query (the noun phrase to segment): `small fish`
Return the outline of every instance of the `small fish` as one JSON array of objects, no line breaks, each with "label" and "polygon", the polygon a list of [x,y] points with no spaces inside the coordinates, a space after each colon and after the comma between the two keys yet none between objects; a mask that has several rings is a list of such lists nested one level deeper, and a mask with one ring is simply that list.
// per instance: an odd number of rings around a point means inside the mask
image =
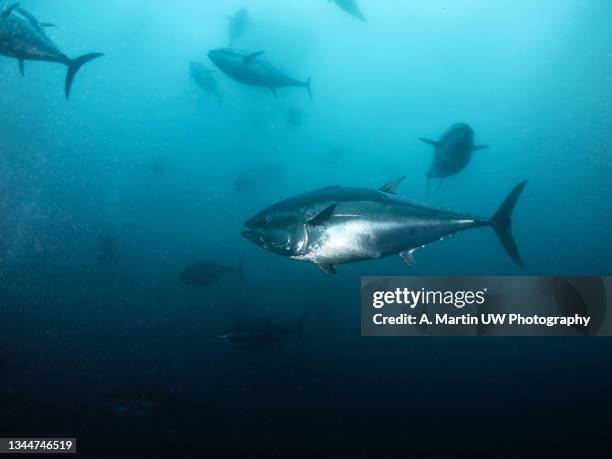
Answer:
[{"label": "small fish", "polygon": [[308,314],[304,314],[293,327],[285,327],[274,323],[271,319],[262,323],[253,323],[236,327],[236,328],[221,335],[218,338],[227,345],[235,349],[248,350],[261,349],[271,347],[280,342],[292,336],[303,337],[303,328]]},{"label": "small fish", "polygon": [[207,260],[194,263],[189,265],[180,273],[179,278],[180,282],[186,285],[197,287],[202,287],[211,285],[218,282],[227,276],[233,273],[237,273],[240,278],[244,280],[243,259],[237,267],[230,267],[222,265],[215,261],[209,261]]}]

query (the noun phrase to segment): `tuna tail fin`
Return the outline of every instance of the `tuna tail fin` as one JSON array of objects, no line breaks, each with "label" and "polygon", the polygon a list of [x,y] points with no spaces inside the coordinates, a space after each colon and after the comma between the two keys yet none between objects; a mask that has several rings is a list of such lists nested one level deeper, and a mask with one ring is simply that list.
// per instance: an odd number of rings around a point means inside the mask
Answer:
[{"label": "tuna tail fin", "polygon": [[303,85],[306,89],[308,92],[311,102],[313,101],[312,93],[311,88],[311,77],[309,77],[303,84]]},{"label": "tuna tail fin", "polygon": [[244,258],[243,256],[240,260],[238,267],[237,266],[236,271],[241,280],[247,280],[245,279],[244,268]]},{"label": "tuna tail fin", "polygon": [[524,267],[519,251],[511,231],[512,223],[512,214],[517,202],[528,181],[523,181],[516,186],[508,195],[495,214],[491,219],[491,224],[505,250],[513,261],[520,267]]},{"label": "tuna tail fin", "polygon": [[295,328],[297,335],[301,338],[299,339],[303,339],[303,334],[304,326],[308,316],[308,313],[304,313],[300,318],[297,323]]},{"label": "tuna tail fin", "polygon": [[103,53],[91,53],[79,57],[75,59],[68,60],[67,64],[68,68],[65,85],[65,91],[66,99],[69,99],[71,88],[76,74],[82,66],[96,58],[103,56]]}]

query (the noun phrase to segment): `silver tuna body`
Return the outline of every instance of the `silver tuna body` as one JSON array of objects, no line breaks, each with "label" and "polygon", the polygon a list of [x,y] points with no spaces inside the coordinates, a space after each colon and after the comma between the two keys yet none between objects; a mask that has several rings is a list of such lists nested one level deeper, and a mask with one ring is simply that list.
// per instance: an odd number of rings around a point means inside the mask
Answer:
[{"label": "silver tuna body", "polygon": [[510,231],[511,213],[526,182],[520,184],[511,192],[493,218],[484,218],[433,208],[417,203],[393,193],[399,181],[394,181],[379,190],[356,188],[330,187],[297,196],[274,205],[256,215],[244,224],[250,229],[241,234],[256,244],[277,254],[314,263],[330,274],[335,273],[335,265],[380,258],[399,254],[409,264],[413,263],[412,252],[416,249],[459,232],[483,226],[491,226],[497,233],[509,254],[517,264],[522,264]]}]

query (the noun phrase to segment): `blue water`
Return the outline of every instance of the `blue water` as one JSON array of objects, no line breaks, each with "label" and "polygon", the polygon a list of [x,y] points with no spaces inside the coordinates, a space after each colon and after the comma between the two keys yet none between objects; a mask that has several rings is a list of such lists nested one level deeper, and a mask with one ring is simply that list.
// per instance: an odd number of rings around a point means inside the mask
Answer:
[{"label": "blue water", "polygon": [[[612,3],[606,0],[427,1],[359,0],[367,25],[324,0],[28,1],[21,4],[41,20],[59,25],[47,32],[69,57],[97,51],[106,54],[78,72],[69,103],[63,97],[64,65],[28,62],[22,79],[15,60],[0,56],[0,436],[76,436],[84,457],[196,457],[198,448],[212,456],[326,456],[342,452],[371,457],[378,452],[452,457],[458,446],[470,454],[552,453],[561,447],[583,453],[602,447],[606,432],[597,415],[610,405],[612,347],[604,340],[520,339],[361,339],[358,288],[363,275],[612,274],[612,180]],[[240,236],[244,221],[264,207],[296,194],[332,184],[377,188],[401,174],[407,176],[398,193],[431,205],[490,216],[517,182],[530,181],[516,208],[513,231],[526,266],[522,271],[509,259],[492,231],[482,228],[431,245],[415,252],[416,267],[410,270],[399,257],[341,266],[333,279],[312,266],[268,253]],[[258,52],[300,80],[312,77],[313,100],[300,88],[280,89],[276,98],[267,90],[240,85],[217,70],[214,74],[225,97],[222,104],[198,87],[189,75],[189,62],[196,60],[213,69],[206,52],[228,45],[227,16],[246,6],[252,23],[235,47]],[[305,311],[309,314],[303,341],[295,337],[265,351],[235,352],[216,339],[233,316],[268,317],[291,326]],[[426,175],[434,151],[417,138],[435,138],[456,121],[472,125],[478,144],[486,144],[462,173],[428,189]],[[232,275],[207,288],[195,289],[181,284],[176,277],[187,264],[206,258],[234,267],[244,258],[245,282]],[[119,391],[163,405],[162,414],[122,415],[108,400]],[[287,120],[289,109],[304,115],[297,127]],[[520,426],[516,445],[506,435]],[[245,176],[250,184],[244,189],[236,183]],[[572,440],[589,437],[581,447]]]}]

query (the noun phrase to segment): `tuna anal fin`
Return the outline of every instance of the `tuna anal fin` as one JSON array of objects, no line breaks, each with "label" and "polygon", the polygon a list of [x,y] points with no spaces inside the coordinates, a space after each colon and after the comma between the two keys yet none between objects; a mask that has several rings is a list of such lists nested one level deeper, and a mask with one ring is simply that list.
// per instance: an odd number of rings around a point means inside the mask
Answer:
[{"label": "tuna anal fin", "polygon": [[20,73],[23,77],[25,77],[24,64],[24,60],[22,59],[18,59],[18,61]]},{"label": "tuna anal fin", "polygon": [[487,145],[483,145],[481,146],[474,146],[472,150],[473,151],[481,150],[483,149],[487,149],[491,147]]},{"label": "tuna anal fin", "polygon": [[250,63],[265,52],[266,51],[260,51],[248,55],[243,58],[244,62],[246,63]]},{"label": "tuna anal fin", "polygon": [[306,224],[310,226],[320,226],[326,223],[331,217],[336,208],[337,204],[338,203],[334,203],[326,208],[321,212],[314,217],[307,221]]},{"label": "tuna anal fin", "polygon": [[331,276],[336,276],[336,271],[333,265],[329,263],[316,263],[316,264],[322,271]]},{"label": "tuna anal fin", "polygon": [[378,190],[384,192],[389,193],[395,193],[395,191],[397,187],[406,177],[407,176],[401,176],[389,182]]},{"label": "tuna anal fin", "polygon": [[406,251],[402,252],[399,254],[400,256],[405,262],[409,267],[415,267],[416,264],[412,255],[415,249],[413,249]]},{"label": "tuna anal fin", "polygon": [[436,148],[440,146],[439,142],[423,138],[420,138],[419,140],[432,146]]},{"label": "tuna anal fin", "polygon": [[276,89],[274,87],[270,87],[270,90],[276,99],[278,99],[278,95]]}]

